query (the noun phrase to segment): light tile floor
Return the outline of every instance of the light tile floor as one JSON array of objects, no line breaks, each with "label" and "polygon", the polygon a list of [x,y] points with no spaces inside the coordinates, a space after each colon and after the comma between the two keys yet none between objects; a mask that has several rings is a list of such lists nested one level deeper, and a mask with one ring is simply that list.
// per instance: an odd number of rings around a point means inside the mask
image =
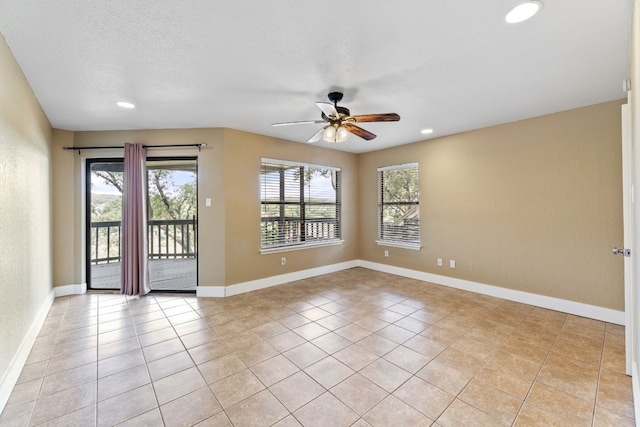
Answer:
[{"label": "light tile floor", "polygon": [[624,373],[624,327],[363,269],[357,268],[223,299],[201,298],[184,294],[152,294],[138,299],[115,294],[93,293],[56,299],[0,420],[2,426],[44,425],[49,426],[190,426],[429,426],[534,426],[634,426],[631,381]]}]

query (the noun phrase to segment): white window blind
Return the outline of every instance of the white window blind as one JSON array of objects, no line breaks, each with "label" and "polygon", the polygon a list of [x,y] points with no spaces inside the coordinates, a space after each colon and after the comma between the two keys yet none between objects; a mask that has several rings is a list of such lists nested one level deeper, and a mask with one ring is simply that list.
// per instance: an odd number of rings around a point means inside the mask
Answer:
[{"label": "white window blind", "polygon": [[378,168],[379,190],[379,242],[384,243],[414,246],[420,246],[419,182],[418,177],[418,164],[414,163]]},{"label": "white window blind", "polygon": [[260,184],[261,202],[261,248],[265,249],[299,245],[309,245],[340,239],[340,168],[314,165],[262,158]]}]

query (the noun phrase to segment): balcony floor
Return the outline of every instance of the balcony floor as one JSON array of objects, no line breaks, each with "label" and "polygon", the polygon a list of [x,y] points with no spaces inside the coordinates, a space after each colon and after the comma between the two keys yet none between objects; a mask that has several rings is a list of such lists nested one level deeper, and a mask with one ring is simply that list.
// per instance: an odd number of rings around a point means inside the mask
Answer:
[{"label": "balcony floor", "polygon": [[[197,264],[196,259],[154,259],[149,261],[150,284],[152,290],[169,291],[195,291],[197,283]],[[106,264],[92,265],[90,285],[92,289],[120,289],[120,262]]]}]

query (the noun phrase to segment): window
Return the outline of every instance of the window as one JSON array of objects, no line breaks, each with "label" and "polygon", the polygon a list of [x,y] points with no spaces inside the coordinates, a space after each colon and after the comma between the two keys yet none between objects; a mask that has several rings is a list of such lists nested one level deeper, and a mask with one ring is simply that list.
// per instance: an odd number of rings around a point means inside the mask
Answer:
[{"label": "window", "polygon": [[407,164],[378,168],[378,176],[380,188],[379,199],[379,238],[378,243],[419,249],[420,245],[419,193],[418,166],[417,162]]},{"label": "window", "polygon": [[340,241],[340,168],[303,164],[262,158],[260,183],[261,201],[261,246],[263,250]]}]

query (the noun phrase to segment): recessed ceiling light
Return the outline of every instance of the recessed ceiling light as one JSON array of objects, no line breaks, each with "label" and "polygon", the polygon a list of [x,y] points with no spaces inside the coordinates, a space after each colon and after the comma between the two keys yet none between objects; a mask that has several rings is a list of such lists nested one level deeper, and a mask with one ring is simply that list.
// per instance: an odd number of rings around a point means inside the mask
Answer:
[{"label": "recessed ceiling light", "polygon": [[430,134],[434,132],[434,130],[429,128],[421,130],[421,133],[424,134]]},{"label": "recessed ceiling light", "polygon": [[129,102],[123,101],[117,101],[116,104],[117,105],[120,107],[128,109],[132,109],[135,108],[135,105]]},{"label": "recessed ceiling light", "polygon": [[542,7],[542,2],[535,0],[537,1],[527,1],[520,4],[514,7],[506,16],[505,20],[509,23],[517,23],[525,21],[529,19],[539,12]]}]

